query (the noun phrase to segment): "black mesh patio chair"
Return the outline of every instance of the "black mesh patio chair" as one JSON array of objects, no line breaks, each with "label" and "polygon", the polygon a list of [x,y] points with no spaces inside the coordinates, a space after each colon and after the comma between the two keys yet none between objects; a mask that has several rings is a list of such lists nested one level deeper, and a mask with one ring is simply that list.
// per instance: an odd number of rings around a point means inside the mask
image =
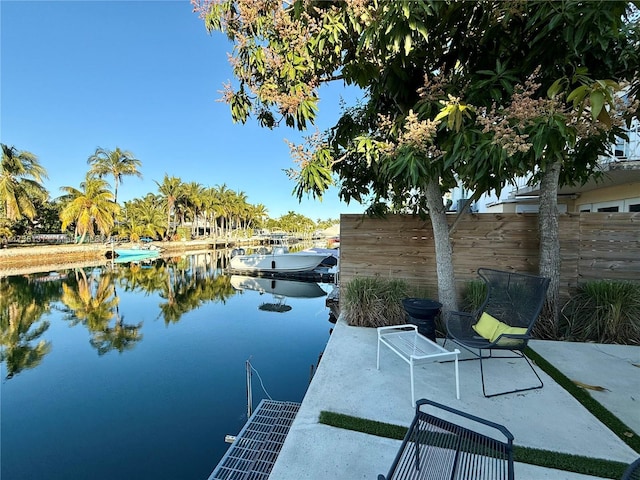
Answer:
[{"label": "black mesh patio chair", "polygon": [[[485,397],[489,397],[535,389],[543,387],[543,383],[524,353],[531,335],[531,331],[542,309],[550,280],[544,277],[484,268],[479,268],[478,274],[486,284],[486,296],[484,302],[475,313],[450,312],[446,323],[447,337],[473,354],[480,360],[480,367],[483,393]],[[531,387],[505,391],[491,394],[486,394],[482,358],[523,358],[534,373],[539,383]],[[511,353],[505,356],[493,354],[493,350],[510,351]],[[482,354],[486,351],[487,355]]]},{"label": "black mesh patio chair", "polygon": [[632,463],[631,463],[625,471],[620,480],[640,480],[640,458],[639,458]]},{"label": "black mesh patio chair", "polygon": [[[513,451],[513,435],[503,426],[432,401],[423,399],[416,402],[416,413],[387,476],[379,475],[377,480],[486,480],[514,480]],[[456,415],[456,423],[438,417],[421,409],[422,406],[434,407]],[[491,433],[492,437],[474,430],[479,428]],[[466,428],[473,425],[473,429]]]}]

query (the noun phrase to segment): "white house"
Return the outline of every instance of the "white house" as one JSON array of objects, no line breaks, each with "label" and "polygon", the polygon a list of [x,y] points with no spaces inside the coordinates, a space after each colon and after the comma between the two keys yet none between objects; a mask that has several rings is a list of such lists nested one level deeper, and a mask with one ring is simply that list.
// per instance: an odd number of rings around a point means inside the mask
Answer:
[{"label": "white house", "polygon": [[[635,121],[628,133],[629,140],[616,143],[613,156],[601,157],[600,166],[603,175],[598,181],[590,180],[584,185],[560,187],[558,194],[558,208],[560,212],[640,212],[640,122]],[[499,198],[485,195],[472,206],[472,211],[491,213],[521,213],[538,211],[539,186],[527,186],[527,178],[518,179],[517,185],[511,188],[506,187]],[[452,206],[454,210],[461,208],[460,200],[471,196],[457,188],[451,192]]]}]

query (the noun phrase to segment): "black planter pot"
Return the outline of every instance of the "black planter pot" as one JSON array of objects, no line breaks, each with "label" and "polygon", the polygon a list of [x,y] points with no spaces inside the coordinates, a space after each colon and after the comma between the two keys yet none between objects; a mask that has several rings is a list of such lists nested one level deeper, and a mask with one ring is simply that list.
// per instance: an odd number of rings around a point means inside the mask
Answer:
[{"label": "black planter pot", "polygon": [[434,300],[422,298],[407,298],[402,300],[403,307],[409,317],[409,322],[417,326],[419,333],[435,342],[436,340],[436,329],[435,318],[439,313],[442,307],[442,304]]}]

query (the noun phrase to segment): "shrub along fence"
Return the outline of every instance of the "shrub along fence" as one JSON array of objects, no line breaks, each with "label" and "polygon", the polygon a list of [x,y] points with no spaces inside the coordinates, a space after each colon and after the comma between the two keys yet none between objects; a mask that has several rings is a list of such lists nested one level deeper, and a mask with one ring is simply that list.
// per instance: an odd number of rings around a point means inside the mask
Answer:
[{"label": "shrub along fence", "polygon": [[[404,279],[414,285],[425,287],[435,295],[437,291],[437,280],[434,241],[430,220],[404,215],[391,215],[383,219],[374,219],[360,215],[346,214],[341,216],[340,284],[343,285],[354,277],[374,277]],[[640,213],[576,213],[559,215],[560,254],[561,262],[560,295],[566,301],[576,290],[578,286],[589,280],[619,280],[640,282]],[[468,280],[476,280],[478,267],[485,267],[529,273],[538,273],[539,243],[537,214],[486,214],[466,214],[451,234],[457,290],[460,296]],[[455,215],[450,216],[450,225],[455,219]]]}]

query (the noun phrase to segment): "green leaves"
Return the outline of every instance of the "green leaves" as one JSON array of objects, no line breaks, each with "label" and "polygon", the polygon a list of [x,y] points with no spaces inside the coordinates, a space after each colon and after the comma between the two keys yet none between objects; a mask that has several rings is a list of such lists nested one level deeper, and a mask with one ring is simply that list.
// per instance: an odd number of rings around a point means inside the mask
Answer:
[{"label": "green leaves", "polygon": [[[561,93],[562,93],[568,84],[568,80],[564,77],[558,79],[548,88],[547,93],[548,98],[553,99],[557,97]],[[571,99],[567,98],[568,101],[571,101]]]},{"label": "green leaves", "polygon": [[591,111],[592,115],[594,119],[599,118],[601,112],[604,106],[605,100],[605,94],[601,91],[595,90],[590,93]]},{"label": "green leaves", "polygon": [[251,107],[251,102],[243,87],[241,89],[233,94],[229,102],[233,121],[236,122],[240,122],[244,124],[250,115]]},{"label": "green leaves", "polygon": [[481,96],[488,91],[492,99],[497,102],[500,102],[505,94],[510,95],[513,91],[514,87],[519,81],[516,70],[508,68],[508,62],[502,62],[497,58],[495,70],[480,70],[476,73],[485,78],[481,80],[476,80],[473,86],[473,90],[479,92]]},{"label": "green leaves", "polygon": [[574,106],[578,106],[581,102],[584,102],[585,98],[588,93],[590,89],[587,85],[583,85],[572,90],[567,97],[567,102],[573,102]]},{"label": "green leaves", "polygon": [[460,103],[459,99],[449,96],[449,102],[445,103],[443,107],[434,120],[437,122],[445,118],[447,119],[447,128],[456,132],[460,132],[464,117],[471,119],[471,114],[474,110],[472,106],[467,105]]},{"label": "green leaves", "polygon": [[608,130],[612,125],[612,120],[609,112],[605,107],[608,105],[611,110],[616,108],[614,99],[615,95],[620,89],[619,84],[612,80],[595,80],[579,86],[570,92],[567,97],[567,101],[573,103],[573,107],[577,110],[579,116],[587,106],[587,99],[589,103],[592,119],[600,121]]},{"label": "green leaves", "polygon": [[410,187],[419,187],[423,185],[425,180],[429,175],[428,160],[424,155],[419,155],[414,149],[404,148],[396,157],[389,162],[388,169],[390,178],[399,178]]},{"label": "green leaves", "polygon": [[334,184],[331,172],[332,157],[328,148],[324,147],[316,151],[312,160],[303,164],[301,170],[297,176],[297,184],[292,193],[300,200],[305,194],[310,195],[314,198],[322,198],[323,193],[332,185]]}]

